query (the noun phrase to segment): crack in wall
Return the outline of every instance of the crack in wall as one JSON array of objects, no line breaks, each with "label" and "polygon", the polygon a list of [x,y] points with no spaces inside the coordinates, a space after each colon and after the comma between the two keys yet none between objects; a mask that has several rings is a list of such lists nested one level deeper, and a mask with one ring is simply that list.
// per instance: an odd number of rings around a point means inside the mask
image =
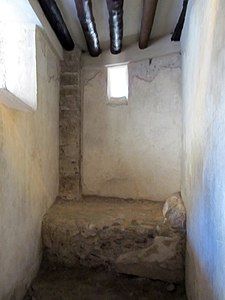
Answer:
[{"label": "crack in wall", "polygon": [[97,72],[92,76],[88,78],[84,78],[84,86],[88,85],[91,81],[97,77],[101,72],[102,71],[99,71]]}]

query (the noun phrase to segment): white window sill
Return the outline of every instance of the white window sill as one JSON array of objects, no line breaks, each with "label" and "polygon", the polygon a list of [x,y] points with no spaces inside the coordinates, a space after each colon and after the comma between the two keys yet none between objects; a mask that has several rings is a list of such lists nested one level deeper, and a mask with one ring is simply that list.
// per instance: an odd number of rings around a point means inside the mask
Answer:
[{"label": "white window sill", "polygon": [[23,111],[34,111],[36,110],[36,106],[34,107],[33,107],[27,104],[17,97],[15,95],[5,88],[4,89],[0,89],[0,102],[7,106],[7,107],[18,110]]},{"label": "white window sill", "polygon": [[115,106],[128,105],[128,99],[126,97],[116,98],[112,98],[112,97],[108,99],[107,104],[111,106]]}]

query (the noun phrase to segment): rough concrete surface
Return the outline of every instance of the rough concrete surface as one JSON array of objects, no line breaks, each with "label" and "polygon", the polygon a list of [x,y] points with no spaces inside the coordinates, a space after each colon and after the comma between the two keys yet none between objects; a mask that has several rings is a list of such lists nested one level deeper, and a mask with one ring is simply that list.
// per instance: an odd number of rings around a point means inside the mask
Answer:
[{"label": "rough concrete surface", "polygon": [[107,104],[107,74],[105,66],[101,68],[87,67],[83,70],[83,97],[82,156],[82,188],[83,194],[125,198],[157,200],[162,201],[173,193],[180,191],[182,113],[181,108],[181,55],[177,53],[162,57],[150,59],[129,64],[129,92],[128,105],[113,106]]},{"label": "rough concrete surface", "polygon": [[[22,112],[7,108],[3,105],[0,105],[0,299],[21,299],[23,296],[27,287],[38,270],[41,257],[41,227],[42,217],[53,202],[58,192],[58,149],[59,79],[60,68],[58,59],[52,50],[48,42],[39,30],[36,43],[37,51],[37,81],[38,100],[36,112]],[[27,60],[28,65],[31,62]]]},{"label": "rough concrete surface", "polygon": [[225,144],[225,45],[225,0],[201,0],[197,1],[191,0],[188,7],[188,11],[182,43],[183,51],[183,85],[184,137],[182,193],[187,212],[187,242],[186,275],[187,292],[189,299],[202,300],[225,300],[225,287],[224,283],[225,273],[225,193],[225,158],[224,154]]},{"label": "rough concrete surface", "polygon": [[83,300],[123,300],[127,299],[150,300],[186,300],[184,286],[182,285],[171,285],[158,281],[153,281],[149,279],[127,276],[101,270],[91,270],[83,267],[81,268],[71,269],[41,270],[31,287],[24,300],[70,300],[74,299]]},{"label": "rough concrete surface", "polygon": [[124,273],[168,281],[176,282],[184,280],[184,244],[185,232],[184,227],[173,229],[163,216],[163,203],[160,202],[127,200],[109,198],[89,197],[79,201],[73,202],[69,202],[58,200],[44,217],[42,233],[45,259],[51,265],[62,265],[68,267],[73,267],[81,264],[90,267],[97,267],[101,266]]}]

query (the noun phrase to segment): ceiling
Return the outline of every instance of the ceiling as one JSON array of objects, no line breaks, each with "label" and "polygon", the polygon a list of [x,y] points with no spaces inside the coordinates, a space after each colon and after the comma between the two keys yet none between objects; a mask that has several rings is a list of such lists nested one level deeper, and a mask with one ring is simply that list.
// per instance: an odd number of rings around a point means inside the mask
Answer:
[{"label": "ceiling", "polygon": [[[179,0],[159,0],[152,32],[151,38],[158,38],[166,35],[172,33],[175,27],[182,9],[182,5],[183,1]],[[143,0],[124,0],[124,34],[123,43],[126,45],[137,42],[140,29],[142,13]],[[63,15],[65,21],[76,44],[86,51],[86,45],[82,31],[77,16],[75,4],[75,0],[56,0],[57,3]],[[109,49],[109,40],[110,42],[108,19],[108,14],[106,0],[92,0],[93,10],[100,42],[102,49]]]}]

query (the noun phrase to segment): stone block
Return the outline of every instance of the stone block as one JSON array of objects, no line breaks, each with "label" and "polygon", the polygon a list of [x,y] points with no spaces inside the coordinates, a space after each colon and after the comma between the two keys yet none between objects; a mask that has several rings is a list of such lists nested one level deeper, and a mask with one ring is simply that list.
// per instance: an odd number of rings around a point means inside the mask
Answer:
[{"label": "stone block", "polygon": [[72,72],[64,72],[63,74],[62,72],[61,79],[61,84],[64,85],[70,85],[74,86],[72,85],[78,86],[79,84],[79,73],[75,72],[76,73]]},{"label": "stone block", "polygon": [[61,174],[59,185],[59,194],[63,199],[70,200],[79,200],[80,198],[80,175],[78,174],[72,175],[74,176],[67,176],[63,177]]},{"label": "stone block", "polygon": [[73,144],[74,145],[77,147],[80,147],[80,140],[79,142],[80,137],[80,133],[75,130],[73,131],[72,129],[71,131],[66,128],[62,127],[64,128],[60,128],[59,137],[59,142],[60,146],[71,145]]},{"label": "stone block", "polygon": [[80,49],[76,48],[74,50],[69,52],[67,51],[64,52],[64,59],[61,63],[61,71],[64,72],[80,72],[80,59],[81,53]]},{"label": "stone block", "polygon": [[75,61],[76,62],[71,61],[73,62],[68,62],[65,61],[61,62],[61,72],[78,72],[80,71],[80,67],[79,63]]},{"label": "stone block", "polygon": [[80,134],[81,136],[80,129],[81,128],[80,111],[78,110],[68,110],[63,111],[60,111],[59,130],[60,141],[60,145],[64,145],[68,146],[69,145],[74,146],[80,148]]},{"label": "stone block", "polygon": [[80,94],[79,93],[80,87],[77,85],[64,85],[62,86],[61,87],[60,92],[60,96],[71,96],[75,97]]},{"label": "stone block", "polygon": [[132,251],[122,255],[117,258],[116,265],[117,269],[119,272],[152,279],[165,281],[172,282],[180,282],[184,280],[184,271],[183,242],[179,234],[172,237],[156,236],[151,246],[136,251]]},{"label": "stone block", "polygon": [[79,159],[80,159],[78,155],[77,159],[73,158],[69,159],[63,159],[62,163],[60,163],[60,167],[59,169],[61,176],[72,176],[80,172]]},{"label": "stone block", "polygon": [[60,109],[61,111],[66,110],[75,110],[79,108],[80,110],[80,97],[70,96],[72,95],[66,96],[62,96],[61,94],[60,101]]},{"label": "stone block", "polygon": [[167,199],[164,205],[163,210],[163,214],[165,218],[165,220],[169,222],[172,227],[175,228],[184,229],[185,227],[186,215],[185,208],[183,202],[179,193],[176,193]]},{"label": "stone block", "polygon": [[60,149],[60,157],[63,159],[74,160],[72,159],[77,158],[78,162],[80,159],[80,151],[79,146],[78,148],[76,144],[68,144],[70,145],[61,146]]}]

